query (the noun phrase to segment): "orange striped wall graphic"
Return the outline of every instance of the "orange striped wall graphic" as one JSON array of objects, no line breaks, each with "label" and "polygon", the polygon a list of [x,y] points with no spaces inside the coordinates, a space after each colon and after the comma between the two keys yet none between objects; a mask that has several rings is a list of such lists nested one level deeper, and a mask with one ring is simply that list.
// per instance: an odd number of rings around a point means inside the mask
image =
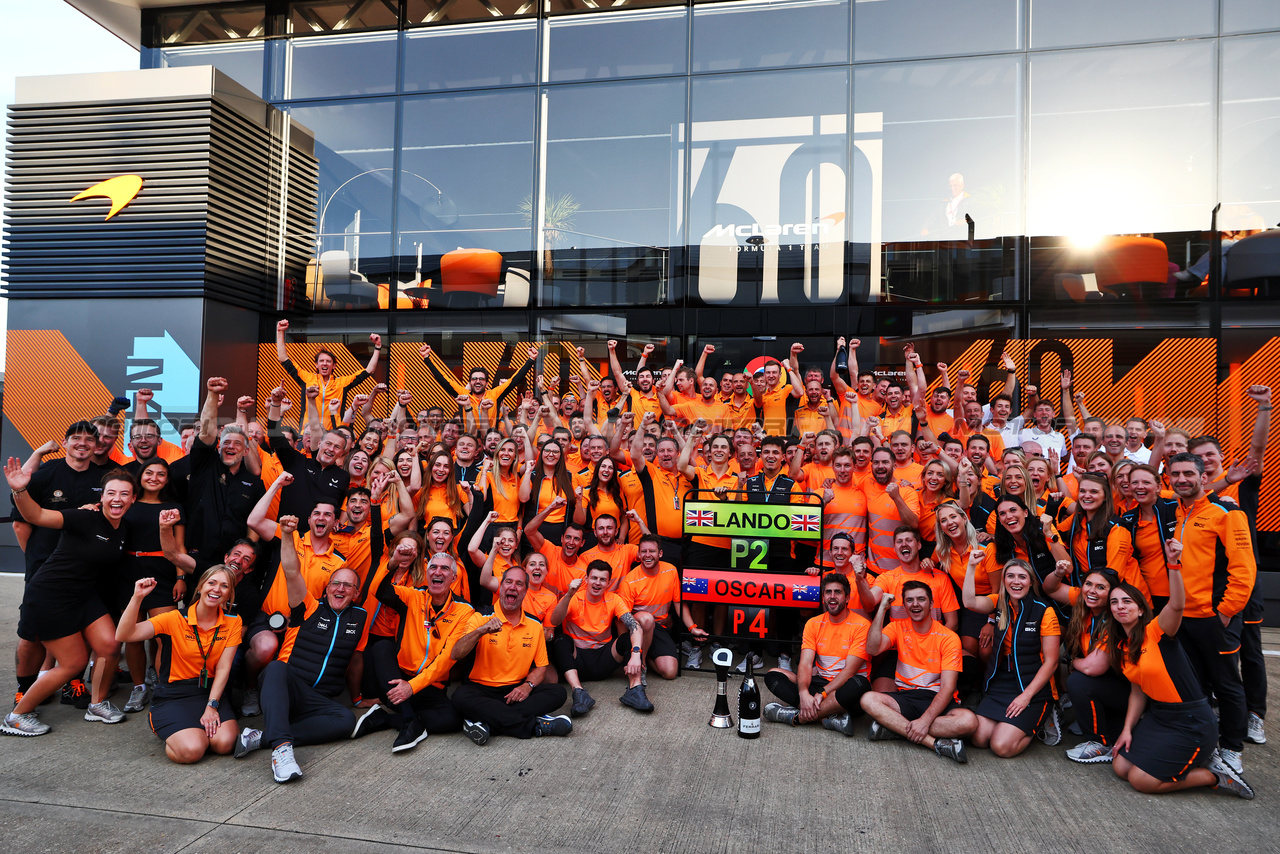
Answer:
[{"label": "orange striped wall graphic", "polygon": [[[101,416],[114,396],[59,330],[10,330],[8,334],[4,394],[4,413],[26,442],[33,449],[52,439],[61,442],[66,427],[76,421]],[[45,459],[53,459],[65,454],[60,450]],[[123,448],[124,437],[117,438],[117,449]],[[56,381],[56,394],[50,387]]]}]

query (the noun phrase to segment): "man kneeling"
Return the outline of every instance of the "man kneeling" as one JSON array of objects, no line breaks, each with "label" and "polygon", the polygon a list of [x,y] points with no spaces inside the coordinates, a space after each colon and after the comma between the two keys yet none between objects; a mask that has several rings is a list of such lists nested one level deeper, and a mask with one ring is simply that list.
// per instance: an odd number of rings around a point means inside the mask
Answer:
[{"label": "man kneeling", "polygon": [[897,648],[898,658],[895,673],[896,690],[892,692],[866,692],[861,699],[862,709],[875,720],[868,735],[872,741],[903,737],[934,750],[937,754],[962,763],[968,762],[963,738],[977,730],[977,718],[971,711],[961,708],[955,700],[955,691],[962,666],[959,636],[932,618],[932,591],[927,583],[911,579],[902,585],[902,595],[909,622],[897,621],[884,628],[885,612],[894,595],[886,592],[882,597],[868,633],[867,650],[873,656]]},{"label": "man kneeling", "polygon": [[285,577],[290,609],[289,627],[277,659],[268,663],[259,676],[260,700],[264,717],[264,729],[244,728],[235,747],[235,758],[242,758],[265,743],[272,748],[272,768],[275,782],[284,783],[303,776],[293,753],[293,746],[324,743],[346,737],[356,720],[351,710],[335,699],[345,688],[346,671],[354,652],[364,649],[368,623],[366,610],[353,603],[361,583],[356,571],[342,566],[330,575],[321,601],[312,596],[302,573],[292,534],[297,528],[297,517],[285,516],[278,521],[282,532],[280,568]]},{"label": "man kneeling", "polygon": [[838,572],[829,572],[822,578],[822,600],[824,613],[807,621],[803,633],[801,654],[797,673],[774,667],[765,676],[765,685],[783,703],[769,703],[763,711],[768,720],[794,725],[821,721],[825,728],[852,735],[852,719],[862,714],[860,699],[869,688],[869,657],[865,648],[870,625],[867,619],[850,611],[847,606],[852,586],[847,576]]},{"label": "man kneeling", "polygon": [[[643,712],[650,712],[654,708],[641,684],[643,631],[628,607],[619,596],[607,590],[612,578],[612,568],[606,561],[596,559],[589,564],[585,581],[585,593],[579,593],[585,579],[574,579],[548,619],[552,627],[563,627],[563,632],[552,644],[551,653],[554,665],[572,689],[571,716],[577,717],[588,713],[595,703],[581,682],[607,679],[624,663],[629,686],[620,699],[622,703]],[[614,638],[614,620],[620,621],[629,634]],[[624,658],[624,650],[629,639],[630,653]]]}]

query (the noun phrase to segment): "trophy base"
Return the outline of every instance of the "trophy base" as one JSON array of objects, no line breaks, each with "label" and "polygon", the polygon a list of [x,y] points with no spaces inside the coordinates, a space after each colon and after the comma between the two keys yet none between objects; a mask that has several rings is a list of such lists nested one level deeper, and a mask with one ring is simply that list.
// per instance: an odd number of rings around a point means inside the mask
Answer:
[{"label": "trophy base", "polygon": [[733,722],[730,715],[726,715],[714,714],[709,721],[709,726],[716,728],[733,728]]}]

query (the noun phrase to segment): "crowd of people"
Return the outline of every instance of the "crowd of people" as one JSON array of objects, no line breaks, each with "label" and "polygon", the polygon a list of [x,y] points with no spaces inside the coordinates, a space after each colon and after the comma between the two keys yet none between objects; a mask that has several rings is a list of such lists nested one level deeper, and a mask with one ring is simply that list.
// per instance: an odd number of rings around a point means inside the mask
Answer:
[{"label": "crowd of people", "polygon": [[[858,368],[859,341],[840,339],[830,364],[803,365],[803,345],[753,371],[705,372],[710,344],[695,365],[651,365],[652,345],[627,366],[610,340],[607,370],[579,358],[556,377],[536,373],[537,347],[504,383],[477,367],[463,380],[426,344],[419,352],[434,379],[457,396],[452,408],[415,408],[412,394],[376,382],[381,337],[365,370],[339,377],[332,352],[322,348],[308,371],[289,360],[286,320],[277,324],[278,357],[296,389],[274,388],[259,423],[257,400],[239,396],[233,420],[220,417],[229,383],[210,376],[198,423],[183,425],[181,446],[163,441],[145,388],[133,399],[126,455],[115,448],[127,399],[5,467],[27,577],[17,628],[15,705],[0,730],[19,737],[48,734],[39,706],[56,698],[109,725],[143,711],[174,763],[269,748],[275,781],[302,776],[292,747],[389,731],[392,752],[410,751],[430,733],[462,732],[479,746],[496,736],[567,736],[596,703],[587,686],[619,675],[627,684],[618,701],[642,714],[654,712],[647,678],[674,679],[722,643],[732,647],[740,671],[776,660],[765,676],[768,721],[817,724],[848,736],[866,720],[870,740],[905,739],[963,764],[970,746],[1013,758],[1038,737],[1054,746],[1070,731],[1082,739],[1065,753],[1075,763],[1105,763],[1142,793],[1210,786],[1253,798],[1243,774],[1244,743],[1265,743],[1266,678],[1261,646],[1256,521],[1271,408],[1270,388],[1248,387],[1258,411],[1248,448],[1224,449],[1218,439],[1135,417],[1115,424],[1090,415],[1067,370],[1051,394],[1018,386],[1013,362],[1005,356],[1006,386],[986,404],[967,372],[940,364],[934,386],[910,343],[899,380]],[[724,606],[683,600],[682,568],[730,568],[727,538],[684,535],[684,503],[698,500],[821,506],[821,542],[769,540],[767,570],[818,577],[817,609],[773,608],[766,643],[727,638]],[[122,709],[111,701],[118,684],[130,691]]]}]

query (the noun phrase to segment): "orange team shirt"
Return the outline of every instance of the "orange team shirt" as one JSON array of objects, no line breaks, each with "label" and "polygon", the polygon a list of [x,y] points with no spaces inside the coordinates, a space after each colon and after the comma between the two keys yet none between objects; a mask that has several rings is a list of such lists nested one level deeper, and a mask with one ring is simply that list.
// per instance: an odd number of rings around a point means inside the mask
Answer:
[{"label": "orange team shirt", "polygon": [[[1080,638],[1081,656],[1088,655],[1094,645],[1094,636],[1095,630],[1101,634],[1104,630],[1109,608],[1105,608],[1101,615],[1095,618],[1087,608],[1085,613],[1088,623],[1082,627]],[[1078,587],[1067,587],[1068,605],[1074,607],[1081,596],[1082,588]],[[1105,634],[1098,638],[1099,647],[1105,647]]]},{"label": "orange team shirt", "polygon": [[[502,626],[497,633],[482,635],[476,643],[474,664],[468,680],[477,684],[493,687],[503,687],[520,683],[525,680],[533,668],[548,666],[545,634],[541,623],[521,611],[518,623],[512,624],[498,611]],[[464,632],[473,631],[489,621],[492,616],[472,613]]]},{"label": "orange team shirt", "polygon": [[354,379],[363,375],[367,380],[368,374],[362,369],[354,373],[342,375],[331,374],[330,379],[326,382],[322,381],[319,374],[299,368],[295,363],[294,367],[303,385],[301,402],[305,405],[305,389],[309,386],[316,386],[319,390],[319,395],[316,401],[317,409],[323,419],[328,419],[328,401],[340,398],[344,389],[348,387]]},{"label": "orange team shirt", "polygon": [[613,624],[615,619],[631,612],[628,606],[617,594],[606,591],[599,602],[592,603],[586,594],[576,595],[570,601],[562,628],[578,648],[597,649],[611,642],[613,638]]},{"label": "orange team shirt", "polygon": [[[277,456],[260,445],[256,445],[261,465],[261,477],[264,487],[269,489],[284,469],[282,464]],[[278,490],[274,496],[267,509],[266,517],[275,519],[279,518],[279,506],[283,490]]]},{"label": "orange team shirt", "polygon": [[829,681],[833,679],[842,672],[850,655],[860,658],[862,663],[856,674],[869,678],[870,672],[869,656],[865,647],[870,624],[866,618],[851,612],[839,623],[832,621],[829,614],[825,613],[806,621],[802,637],[802,649],[815,651],[814,668],[817,675]]},{"label": "orange team shirt", "polygon": [[[185,615],[176,609],[148,619],[163,650],[158,659],[159,677],[162,685],[199,678],[202,670],[207,670],[211,685],[217,674],[217,667],[224,651],[238,647],[242,639],[242,622],[241,617],[220,613],[214,626],[207,630],[200,629],[197,623],[196,608],[193,604]],[[207,658],[201,651],[201,644],[207,653]],[[163,653],[167,646],[168,654]]]},{"label": "orange team shirt", "polygon": [[558,603],[559,599],[552,591],[546,588],[545,585],[535,588],[531,586],[527,589],[524,601],[523,608],[526,613],[545,625],[551,613]]},{"label": "orange team shirt", "polygon": [[[696,470],[696,487],[702,491],[698,499],[704,501],[716,500],[710,490],[723,486],[730,490],[730,494],[725,497],[729,500],[736,498],[731,492],[739,488],[739,482],[733,468],[735,461],[730,460],[724,475],[718,475],[708,466],[699,466]],[[692,542],[711,547],[726,549],[730,548],[730,537],[692,536]]]},{"label": "orange team shirt", "polygon": [[[975,570],[975,596],[988,596],[997,590],[1004,565],[996,559],[996,544],[992,542],[983,547],[985,554],[983,561]],[[956,579],[956,583],[962,590],[968,559],[966,554],[952,559],[952,576]],[[1023,545],[1016,544],[1012,557],[1029,562],[1029,557]],[[996,585],[991,582],[993,575],[997,580]]]},{"label": "orange team shirt", "polygon": [[[874,573],[878,574],[897,568],[900,564],[893,543],[893,532],[902,523],[897,504],[881,485],[871,477],[863,485],[866,506],[868,569]],[[906,506],[918,515],[920,511],[920,501],[917,491],[909,485],[898,485],[899,493]]]},{"label": "orange team shirt", "polygon": [[[309,531],[302,537],[295,530],[292,534],[302,576],[306,582],[308,592],[317,599],[321,597],[331,575],[334,571],[347,565],[345,556],[337,551],[332,540],[327,551],[317,554],[311,544],[311,535]],[[286,578],[283,569],[278,569],[271,585],[264,597],[261,612],[267,615],[279,613],[287,616],[290,612]],[[277,537],[281,534],[277,525]]]},{"label": "orange team shirt", "polygon": [[728,406],[716,400],[707,405],[700,396],[692,400],[673,403],[672,407],[682,424],[691,424],[700,418],[704,419],[713,431],[723,429],[728,426],[729,416]]},{"label": "orange team shirt", "polygon": [[502,490],[505,494],[500,493],[497,487],[498,477],[495,472],[491,471],[486,474],[486,486],[493,510],[499,513],[499,523],[510,523],[517,522],[520,517],[520,507],[519,494],[520,478],[515,476],[501,479]]},{"label": "orange team shirt", "polygon": [[1178,703],[1196,700],[1203,696],[1196,676],[1185,653],[1176,637],[1165,635],[1157,619],[1152,619],[1145,628],[1140,657],[1135,665],[1127,654],[1122,657],[1123,675],[1133,683],[1139,685],[1144,693],[1153,701],[1164,703]]},{"label": "orange team shirt", "polygon": [[837,533],[845,533],[854,538],[855,551],[859,551],[856,545],[859,540],[865,540],[867,511],[866,496],[862,488],[854,483],[844,486],[837,483],[832,485],[833,499],[825,504],[823,510],[823,554],[824,563],[831,565],[830,545],[831,537]]},{"label": "orange team shirt", "polygon": [[792,387],[789,382],[780,382],[778,386],[763,393],[760,400],[760,406],[762,413],[763,427],[768,435],[785,436],[787,432],[786,413],[786,402],[791,393]]},{"label": "orange team shirt", "polygon": [[[307,593],[302,604],[302,620],[295,625],[292,613],[290,616],[288,629],[286,630],[285,639],[277,655],[277,659],[283,662],[288,662],[296,642],[297,636],[303,623],[312,616],[321,604],[319,600]],[[369,622],[366,618],[360,639],[355,649],[362,652],[365,648],[370,628]]]},{"label": "orange team shirt", "polygon": [[346,567],[355,571],[359,577],[360,584],[363,585],[371,568],[373,531],[371,522],[366,522],[357,529],[347,532],[336,531],[330,535],[333,548],[346,557]]},{"label": "orange team shirt", "polygon": [[[540,512],[550,505],[551,501],[558,495],[564,494],[558,489],[554,478],[544,476],[541,480],[537,497],[537,505],[536,512]],[[547,516],[544,521],[548,523],[559,523],[564,522],[566,505],[551,511]],[[571,496],[563,496],[567,499]]]},{"label": "orange team shirt", "polygon": [[[432,518],[441,517],[453,520],[456,526],[458,521],[454,513],[449,506],[447,495],[446,486],[442,484],[434,484],[429,487],[421,518],[428,523]],[[461,505],[465,505],[469,495],[459,486],[455,486],[456,496]]]},{"label": "orange team shirt", "polygon": [[923,488],[922,477],[923,465],[915,462],[911,462],[904,465],[895,465],[893,472],[894,480],[905,481],[918,491]]},{"label": "orange team shirt", "polygon": [[[1054,607],[1047,607],[1040,621],[1040,633],[1042,637],[1061,637],[1061,631]],[[1006,657],[1012,653],[1013,632],[1007,632],[1002,645],[1001,654]],[[998,606],[999,593],[994,593],[986,595],[993,605]],[[1010,618],[1010,624],[1016,623],[1017,604],[1010,600],[1014,612]]]},{"label": "orange team shirt", "polygon": [[572,562],[565,562],[561,547],[545,541],[539,551],[547,559],[548,567],[544,580],[544,587],[548,588],[557,598],[564,595],[567,591],[570,583],[576,578],[585,578],[587,564],[583,560],[581,554],[577,554]]},{"label": "orange team shirt", "polygon": [[902,586],[905,582],[913,580],[922,581],[928,584],[931,590],[933,603],[932,612],[933,619],[941,623],[945,614],[959,611],[960,607],[949,575],[939,570],[921,570],[911,574],[900,567],[880,575],[875,581],[873,587],[879,587],[883,592],[894,595],[894,600],[890,604],[888,612],[891,621],[910,621],[910,617],[903,603]]},{"label": "orange team shirt", "polygon": [[729,399],[722,401],[726,408],[726,421],[723,428],[734,430],[741,428],[748,428],[755,420],[755,401],[749,396],[745,397],[742,403],[735,403],[731,395]]},{"label": "orange team shirt", "polygon": [[885,407],[883,402],[878,400],[871,396],[864,396],[855,392],[857,399],[857,404],[860,417],[864,420],[869,417],[878,417],[883,411]]},{"label": "orange team shirt", "polygon": [[672,624],[670,611],[672,604],[679,605],[681,601],[681,579],[678,570],[668,562],[660,561],[655,575],[649,576],[642,567],[634,569],[625,577],[619,589],[619,594],[629,610],[644,610],[652,614],[657,624],[665,628],[670,628]]},{"label": "orange team shirt", "polygon": [[[1211,617],[1216,614],[1233,617],[1245,608],[1256,580],[1256,565],[1247,515],[1234,505],[1226,507],[1205,497],[1195,501],[1189,511],[1180,501],[1176,510],[1176,533],[1183,546],[1182,562],[1186,599],[1185,616],[1189,618]],[[1225,591],[1219,585],[1225,576]],[[1219,561],[1225,562],[1225,567],[1219,567]]]},{"label": "orange team shirt", "polygon": [[603,560],[611,566],[611,579],[607,589],[615,592],[636,561],[638,553],[638,546],[630,543],[615,543],[614,547],[607,552],[598,545],[581,554],[581,559],[588,567],[593,560]]},{"label": "orange team shirt", "polygon": [[835,471],[831,465],[821,463],[815,460],[802,466],[797,483],[803,484],[807,491],[822,493],[825,482],[828,479],[835,481]]},{"label": "orange team shirt", "polygon": [[923,634],[916,631],[912,623],[895,621],[883,629],[883,637],[890,642],[885,650],[898,649],[898,659],[895,675],[895,682],[898,690],[922,689],[936,692],[940,690],[943,671],[962,672],[961,643],[958,635],[936,621],[932,621],[930,630]]},{"label": "orange team shirt", "polygon": [[[644,461],[643,468],[647,471],[653,485],[654,505],[656,519],[645,518],[647,526],[652,533],[661,537],[677,539],[683,536],[683,518],[682,507],[684,493],[693,486],[688,479],[676,471],[669,471],[654,463]],[[619,484],[627,484],[629,509],[635,509],[643,517],[648,516],[638,470],[623,476]]]},{"label": "orange team shirt", "polygon": [[662,409],[657,397],[657,391],[651,390],[648,396],[641,393],[639,389],[632,387],[629,393],[630,410],[634,413],[634,424],[639,428],[645,413],[652,412],[659,421],[663,415]]},{"label": "orange team shirt", "polygon": [[416,693],[429,685],[439,688],[445,688],[453,663],[451,653],[453,647],[467,630],[468,621],[475,613],[469,604],[450,596],[443,607],[437,611],[432,605],[430,594],[426,591],[411,587],[395,585],[391,588],[407,609],[397,655],[397,663]]},{"label": "orange team shirt", "polygon": [[892,433],[901,430],[910,434],[912,430],[912,410],[904,405],[895,416],[887,408],[880,416],[880,430],[886,441],[891,437]]},{"label": "orange team shirt", "polygon": [[[388,563],[389,555],[384,555],[378,567],[374,570],[363,605],[368,614],[369,634],[385,637],[396,637],[399,625],[399,614],[393,609],[385,606],[376,598],[376,591],[383,578],[389,570]],[[403,581],[409,581],[410,577],[406,575]]]},{"label": "orange team shirt", "polygon": [[[807,432],[817,433],[827,428],[826,416],[819,412],[817,407],[810,407],[807,396],[793,413],[793,422],[796,433],[802,436]],[[820,405],[828,402],[820,401]]]},{"label": "orange team shirt", "polygon": [[1151,596],[1169,597],[1168,571],[1158,525],[1154,518],[1145,520],[1139,517],[1134,544],[1139,557],[1135,558],[1140,573]]},{"label": "orange team shirt", "polygon": [[930,407],[926,407],[926,414],[925,421],[936,437],[940,437],[945,432],[958,439],[956,428],[957,419],[945,411],[941,413],[934,413]]},{"label": "orange team shirt", "polygon": [[[588,517],[587,530],[591,530],[594,524],[594,520],[606,515],[613,516],[620,526],[625,519],[625,508],[616,501],[604,488],[597,490],[596,503],[594,507],[587,506]],[[591,496],[589,488],[584,486],[584,501],[589,502]]]}]

